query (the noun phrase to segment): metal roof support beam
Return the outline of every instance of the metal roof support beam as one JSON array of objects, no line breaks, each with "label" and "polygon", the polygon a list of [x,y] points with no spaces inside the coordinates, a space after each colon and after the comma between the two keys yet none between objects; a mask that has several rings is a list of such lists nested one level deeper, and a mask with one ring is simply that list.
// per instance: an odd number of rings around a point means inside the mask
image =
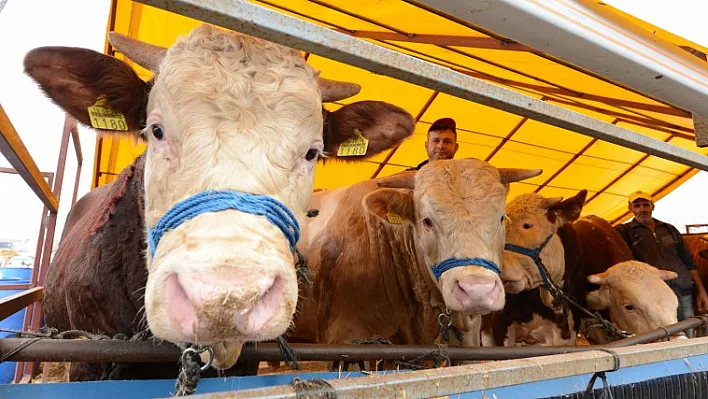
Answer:
[{"label": "metal roof support beam", "polygon": [[416,2],[467,25],[478,26],[576,66],[607,81],[641,92],[645,95],[689,111],[708,116],[708,102],[704,101],[708,93],[708,71],[705,67],[705,62],[674,45],[620,18],[597,1],[587,0],[556,0],[552,2],[534,1],[498,0],[492,2],[481,0],[416,0]]},{"label": "metal roof support beam", "polygon": [[44,179],[34,160],[31,156],[28,151],[1,105],[0,106],[0,151],[24,180],[45,206],[53,212],[57,212],[58,208],[58,201],[48,184]]},{"label": "metal roof support beam", "polygon": [[528,47],[512,41],[506,42],[495,38],[489,37],[460,36],[446,35],[417,34],[413,33],[407,35],[396,32],[364,31],[357,30],[353,31],[343,30],[339,30],[340,32],[361,38],[365,38],[383,41],[396,41],[437,45],[488,49],[516,51],[532,51]]},{"label": "metal roof support beam", "polygon": [[350,36],[243,0],[225,2],[216,0],[137,0],[143,3],[270,41],[328,58],[444,93],[532,119],[679,163],[708,171],[708,157],[660,141],[533,98],[459,73],[449,69]]}]

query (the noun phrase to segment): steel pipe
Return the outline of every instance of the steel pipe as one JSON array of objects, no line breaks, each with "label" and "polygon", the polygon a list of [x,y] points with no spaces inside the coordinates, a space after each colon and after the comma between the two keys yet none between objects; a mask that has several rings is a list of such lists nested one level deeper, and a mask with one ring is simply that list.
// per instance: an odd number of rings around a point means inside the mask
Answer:
[{"label": "steel pipe", "polygon": [[692,167],[708,171],[708,157],[605,122],[568,109],[548,103],[417,58],[290,16],[244,0],[135,0],[145,4],[304,51],[427,88],[532,119],[555,126]]},{"label": "steel pipe", "polygon": [[[111,362],[132,362],[136,363],[169,362],[178,358],[180,354],[178,347],[168,343],[157,345],[147,341],[122,341],[118,340],[104,341],[46,339],[41,339],[12,355],[6,360],[13,361],[86,362],[106,363]],[[667,333],[672,335],[687,329],[708,325],[708,316],[698,316],[666,327],[641,334],[605,345],[571,346],[567,347],[537,346],[515,347],[478,347],[474,348],[442,347],[443,352],[451,361],[494,360],[503,360],[590,351],[600,348],[615,348],[647,343],[665,338]],[[345,344],[333,345],[311,344],[290,344],[300,361],[362,361],[371,360],[410,361],[424,355],[429,355],[441,350],[437,345],[376,345]],[[277,345],[273,343],[260,343],[256,346],[245,346],[240,356],[240,361],[278,361],[283,359]],[[8,353],[24,343],[29,339],[6,338],[0,340],[0,354]]]}]

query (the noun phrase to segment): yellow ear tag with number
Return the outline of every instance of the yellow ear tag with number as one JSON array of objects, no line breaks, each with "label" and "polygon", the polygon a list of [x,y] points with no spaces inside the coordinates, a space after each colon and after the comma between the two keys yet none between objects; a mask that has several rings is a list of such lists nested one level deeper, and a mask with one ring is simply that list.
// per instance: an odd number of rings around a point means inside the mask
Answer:
[{"label": "yellow ear tag with number", "polygon": [[389,210],[387,213],[387,221],[388,219],[389,223],[396,224],[400,224],[402,223],[402,219],[401,216]]},{"label": "yellow ear tag with number", "polygon": [[105,97],[100,96],[92,106],[88,107],[88,111],[92,127],[100,129],[128,131],[128,126],[126,120],[123,114],[115,111],[106,103]]},{"label": "yellow ear tag with number", "polygon": [[340,145],[337,152],[337,156],[343,157],[348,156],[358,156],[365,155],[368,148],[369,140],[363,137],[359,129],[354,129],[355,136],[344,142]]}]

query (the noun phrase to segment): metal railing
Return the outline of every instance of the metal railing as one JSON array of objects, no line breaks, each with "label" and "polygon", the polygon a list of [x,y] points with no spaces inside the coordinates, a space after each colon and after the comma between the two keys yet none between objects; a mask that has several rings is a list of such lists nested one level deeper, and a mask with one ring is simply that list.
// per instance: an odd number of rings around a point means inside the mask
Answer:
[{"label": "metal railing", "polygon": [[[50,263],[66,163],[69,139],[73,139],[77,162],[77,167],[71,206],[76,202],[83,160],[76,121],[69,114],[65,118],[56,172],[50,173],[40,171],[1,105],[0,106],[0,152],[10,163],[13,168],[0,168],[0,173],[19,174],[44,205],[42,212],[32,273],[29,284],[0,285],[0,291],[23,289],[21,293],[0,300],[0,320],[5,318],[27,307],[23,323],[23,330],[31,329],[35,330],[39,329],[42,315],[42,288]],[[27,382],[23,377],[30,376],[39,364],[21,362],[17,365],[14,382]]]}]

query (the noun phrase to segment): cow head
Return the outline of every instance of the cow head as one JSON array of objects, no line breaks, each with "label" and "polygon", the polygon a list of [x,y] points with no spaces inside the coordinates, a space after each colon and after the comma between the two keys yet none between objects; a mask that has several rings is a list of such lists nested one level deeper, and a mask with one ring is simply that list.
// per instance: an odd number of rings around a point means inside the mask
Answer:
[{"label": "cow head", "polygon": [[[114,33],[109,36],[114,47],[132,60],[152,70],[154,78],[148,83],[139,78],[129,65],[117,59],[85,49],[50,47],[34,49],[25,58],[25,71],[38,81],[49,97],[84,124],[91,124],[87,110],[102,97],[104,105],[125,118],[127,133],[142,137],[148,143],[144,178],[146,227],[151,238],[147,258],[148,278],[145,295],[145,309],[149,327],[156,336],[169,341],[208,344],[230,342],[240,349],[242,342],[272,339],[286,332],[295,310],[298,290],[292,250],[297,236],[297,222],[304,214],[312,193],[315,162],[324,155],[335,157],[340,144],[359,135],[369,140],[367,150],[360,160],[395,145],[413,133],[414,120],[407,112],[390,104],[368,101],[347,105],[323,118],[322,102],[340,100],[358,93],[358,85],[320,79],[297,51],[262,40],[202,25],[164,50]],[[215,201],[214,191],[229,194]],[[115,122],[103,129],[116,130]],[[174,212],[178,204],[185,213]]]},{"label": "cow head", "polygon": [[587,276],[589,282],[600,285],[600,289],[590,292],[587,296],[587,302],[592,309],[599,310],[608,309],[612,320],[620,328],[631,333],[638,334],[669,325],[677,323],[677,314],[678,300],[673,291],[663,280],[673,280],[679,276],[675,272],[658,269],[648,264],[637,261],[627,261],[616,264],[603,273]]},{"label": "cow head", "polygon": [[[535,193],[526,193],[515,198],[505,207],[509,219],[506,234],[506,244],[532,249],[540,248],[545,242],[549,240],[540,253],[541,259],[549,273],[549,277],[559,285],[564,273],[564,253],[561,240],[556,234],[559,227],[565,223],[574,221],[579,217],[588,191],[583,190],[571,198],[564,200],[560,197],[550,198],[545,198]],[[503,279],[506,291],[512,294],[537,287],[543,284],[543,279],[533,259],[523,254],[505,249],[503,263]]]},{"label": "cow head", "polygon": [[[413,225],[415,242],[431,277],[436,279],[446,305],[450,310],[466,313],[485,314],[502,308],[504,304],[504,291],[498,274],[490,264],[500,265],[504,241],[504,206],[507,190],[507,184],[540,175],[541,170],[507,169],[498,169],[485,162],[474,159],[432,161],[415,173],[405,173],[381,179],[378,184],[382,188],[371,193],[364,199],[367,210],[387,223],[395,224],[408,223]],[[431,268],[439,266],[452,259],[460,260],[456,267],[435,269],[439,275],[435,276]]]}]

